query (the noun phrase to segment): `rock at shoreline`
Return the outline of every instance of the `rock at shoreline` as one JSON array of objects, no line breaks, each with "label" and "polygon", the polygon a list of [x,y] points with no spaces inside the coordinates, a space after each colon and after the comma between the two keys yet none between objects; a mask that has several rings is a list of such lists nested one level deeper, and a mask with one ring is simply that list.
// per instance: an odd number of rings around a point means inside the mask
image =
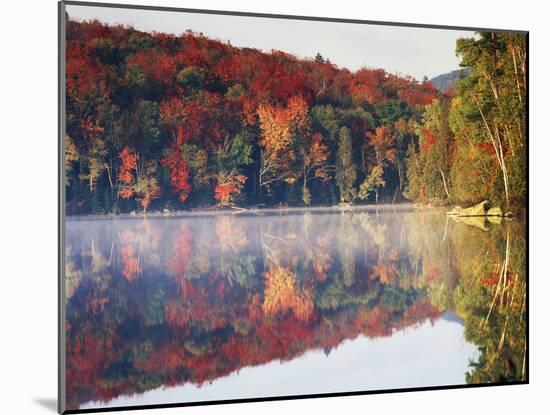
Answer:
[{"label": "rock at shoreline", "polygon": [[504,214],[500,207],[490,207],[490,201],[485,200],[475,205],[467,208],[463,208],[460,206],[456,206],[450,211],[446,213],[448,216],[469,217],[509,217],[513,214],[509,213]]}]

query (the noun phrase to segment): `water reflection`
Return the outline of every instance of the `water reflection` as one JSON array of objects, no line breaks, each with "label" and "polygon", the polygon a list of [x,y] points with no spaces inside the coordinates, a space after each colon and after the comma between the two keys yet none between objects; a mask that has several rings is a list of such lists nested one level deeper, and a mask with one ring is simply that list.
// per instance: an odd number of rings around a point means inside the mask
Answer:
[{"label": "water reflection", "polygon": [[[67,406],[72,409],[91,401],[106,407],[112,399],[176,385],[203,385],[247,367],[255,367],[275,361],[292,362],[312,350],[321,350],[331,359],[330,352],[349,340],[391,337],[408,327],[424,327],[426,321],[434,322],[450,310],[464,320],[464,338],[480,348],[466,374],[450,383],[479,383],[525,379],[525,309],[526,291],[524,226],[516,221],[484,224],[483,228],[450,221],[440,212],[355,211],[342,212],[306,212],[252,216],[225,214],[192,217],[106,220],[70,220],[67,224]],[[395,388],[403,385],[399,377],[395,377]],[[407,385],[423,386],[422,379]],[[440,331],[427,329],[434,337]],[[259,397],[273,394],[268,389]]]}]

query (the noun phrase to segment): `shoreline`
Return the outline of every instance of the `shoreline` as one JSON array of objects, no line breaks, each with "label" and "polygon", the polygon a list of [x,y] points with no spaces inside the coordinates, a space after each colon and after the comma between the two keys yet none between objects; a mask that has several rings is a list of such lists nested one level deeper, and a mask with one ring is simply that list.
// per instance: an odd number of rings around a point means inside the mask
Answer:
[{"label": "shoreline", "polygon": [[254,216],[292,214],[296,214],[309,212],[313,213],[358,212],[364,212],[381,210],[388,211],[416,211],[412,203],[402,203],[398,204],[370,204],[351,206],[329,206],[266,208],[222,208],[218,209],[206,208],[201,208],[166,212],[158,211],[153,211],[146,213],[139,212],[131,213],[88,214],[80,215],[65,215],[65,221],[94,220],[108,219],[112,220],[123,219],[158,219],[188,217],[198,217],[224,215],[237,215]]}]

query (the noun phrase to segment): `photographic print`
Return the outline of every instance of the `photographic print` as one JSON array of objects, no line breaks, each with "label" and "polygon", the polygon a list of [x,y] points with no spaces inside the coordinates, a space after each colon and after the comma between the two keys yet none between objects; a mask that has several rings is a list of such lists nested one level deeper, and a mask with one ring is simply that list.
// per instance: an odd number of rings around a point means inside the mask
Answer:
[{"label": "photographic print", "polygon": [[60,413],[243,401],[524,383],[528,381],[527,312],[527,165],[528,33],[519,31],[441,27],[328,19],[68,2],[60,2]]}]

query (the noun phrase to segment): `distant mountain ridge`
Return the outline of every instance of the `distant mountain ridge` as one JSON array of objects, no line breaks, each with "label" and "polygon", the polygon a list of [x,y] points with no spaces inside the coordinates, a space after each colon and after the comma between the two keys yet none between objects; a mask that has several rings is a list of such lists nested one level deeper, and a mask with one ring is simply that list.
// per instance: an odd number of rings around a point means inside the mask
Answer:
[{"label": "distant mountain ridge", "polygon": [[442,92],[446,92],[451,88],[453,88],[457,80],[462,78],[466,76],[470,73],[471,69],[469,68],[460,69],[456,70],[443,74],[437,76],[429,80],[435,88]]}]

